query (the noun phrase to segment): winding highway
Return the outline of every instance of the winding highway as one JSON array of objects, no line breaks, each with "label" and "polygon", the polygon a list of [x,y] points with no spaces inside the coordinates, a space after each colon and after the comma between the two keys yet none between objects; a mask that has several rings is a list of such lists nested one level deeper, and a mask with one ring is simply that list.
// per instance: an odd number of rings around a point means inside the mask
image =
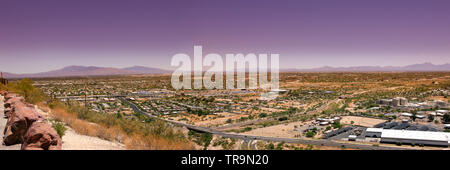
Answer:
[{"label": "winding highway", "polygon": [[162,120],[176,125],[182,126],[195,131],[209,133],[221,136],[223,137],[239,139],[246,141],[259,140],[277,142],[296,143],[317,145],[320,146],[328,146],[348,148],[367,150],[405,150],[409,148],[394,147],[382,146],[374,146],[370,144],[349,143],[345,143],[337,142],[332,140],[320,139],[309,139],[287,138],[275,137],[257,136],[240,134],[232,133],[228,133],[204,127],[187,124],[170,120],[162,119],[154,115],[152,115],[139,109],[135,104],[129,101],[122,97],[119,97],[120,100],[130,105],[131,108],[135,111],[145,115],[151,118]]}]

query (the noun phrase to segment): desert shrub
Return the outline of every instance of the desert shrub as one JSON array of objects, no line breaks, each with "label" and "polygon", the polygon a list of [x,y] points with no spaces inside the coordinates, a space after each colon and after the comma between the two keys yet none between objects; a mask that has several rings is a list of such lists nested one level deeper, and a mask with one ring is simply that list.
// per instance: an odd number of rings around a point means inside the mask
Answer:
[{"label": "desert shrub", "polygon": [[286,117],[281,117],[277,120],[282,121],[288,120],[288,118]]},{"label": "desert shrub", "polygon": [[64,136],[67,129],[64,124],[63,122],[57,121],[52,121],[51,124],[52,122],[52,126],[60,137],[61,139]]},{"label": "desert shrub", "polygon": [[445,123],[449,123],[450,121],[450,114],[447,113],[443,116],[442,121]]},{"label": "desert shrub", "polygon": [[187,141],[185,137],[181,132],[173,130],[173,126],[164,122],[161,120],[153,120],[145,123],[123,118],[118,118],[117,115],[111,114],[100,114],[90,111],[76,103],[68,105],[58,101],[54,101],[48,104],[52,110],[52,116],[64,122],[78,133],[85,135],[98,137],[106,140],[122,142],[129,149],[192,149],[192,145]]},{"label": "desert shrub", "polygon": [[267,150],[274,150],[275,148],[274,144],[272,143],[271,143],[265,146],[266,151]]},{"label": "desert shrub", "polygon": [[284,147],[285,142],[281,142],[277,145],[276,150],[283,150],[283,145]]},{"label": "desert shrub", "polygon": [[306,132],[306,137],[307,137],[311,138],[315,136],[315,133],[311,131],[307,131],[309,132]]},{"label": "desert shrub", "polygon": [[245,128],[241,130],[241,134],[243,132],[247,132],[252,130],[254,128],[250,127],[245,127]]},{"label": "desert shrub", "polygon": [[267,117],[267,114],[265,113],[260,113],[259,116],[261,118]]},{"label": "desert shrub", "polygon": [[206,151],[206,149],[210,144],[213,137],[212,134],[209,133],[205,133],[201,136],[201,140],[204,144],[204,148]]},{"label": "desert shrub", "polygon": [[211,142],[213,137],[212,134],[208,133],[204,133],[196,132],[191,130],[191,131],[188,132],[189,138],[191,139],[199,145],[203,146],[204,148],[204,150],[206,150],[208,146],[209,146]]},{"label": "desert shrub", "polygon": [[228,119],[227,118],[226,123],[232,123],[232,119]]},{"label": "desert shrub", "polygon": [[434,115],[429,114],[428,117],[428,122],[433,122],[435,118]]},{"label": "desert shrub", "polygon": [[332,126],[334,127],[332,128],[338,129],[342,128],[342,126],[339,121],[335,121]]}]

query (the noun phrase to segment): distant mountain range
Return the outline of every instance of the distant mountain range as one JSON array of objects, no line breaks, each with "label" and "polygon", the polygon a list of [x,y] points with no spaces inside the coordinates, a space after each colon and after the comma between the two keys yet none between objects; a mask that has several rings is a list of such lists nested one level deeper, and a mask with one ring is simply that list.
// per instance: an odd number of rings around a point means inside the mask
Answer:
[{"label": "distant mountain range", "polygon": [[143,74],[160,74],[169,73],[173,72],[170,70],[166,70],[155,68],[140,66],[135,66],[131,67],[123,68],[122,70],[132,71],[133,72]]},{"label": "distant mountain range", "polygon": [[[160,74],[171,73],[173,70],[167,70],[155,68],[140,66],[136,66],[124,68],[101,67],[91,66],[70,66],[60,69],[46,72],[27,74],[17,74],[4,72],[3,75],[7,78],[27,78],[50,77],[58,77],[81,76],[94,76],[117,75],[145,74]],[[435,65],[431,63],[421,63],[423,64],[418,64],[403,66],[368,66],[346,67],[324,67],[308,69],[280,69],[280,72],[400,72],[404,71],[408,72],[415,71],[450,71],[450,63],[439,65]]]},{"label": "distant mountain range", "polygon": [[450,63],[448,63],[440,65],[435,65],[431,63],[423,63],[421,64],[416,64],[404,66],[366,66],[344,67],[324,67],[308,69],[280,69],[280,72],[404,72],[423,71],[427,72],[434,71],[450,71]]},{"label": "distant mountain range", "polygon": [[4,77],[9,78],[27,78],[50,77],[58,77],[81,76],[97,76],[116,75],[120,75],[143,74],[156,74],[171,73],[172,71],[154,68],[140,66],[136,66],[124,68],[120,69],[120,68],[105,67],[87,66],[70,66],[60,69],[46,72],[27,74],[23,74],[3,73]]}]

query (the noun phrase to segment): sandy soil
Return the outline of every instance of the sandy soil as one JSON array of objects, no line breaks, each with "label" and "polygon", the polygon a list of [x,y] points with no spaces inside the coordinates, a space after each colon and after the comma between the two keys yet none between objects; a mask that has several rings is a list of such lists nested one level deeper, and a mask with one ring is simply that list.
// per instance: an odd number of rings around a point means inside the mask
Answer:
[{"label": "sandy soil", "polygon": [[62,148],[64,150],[122,150],[126,149],[124,145],[119,143],[109,141],[105,140],[95,137],[88,136],[77,134],[74,130],[69,127],[66,128],[68,128],[65,134],[62,139],[63,143]]},{"label": "sandy soil", "polygon": [[223,116],[225,117],[218,117],[215,119],[207,119],[209,120],[195,122],[195,125],[200,126],[208,126],[206,127],[212,126],[226,124],[226,122],[228,119],[235,120],[239,119],[242,117],[246,117],[249,115],[239,114],[234,114],[226,112],[221,112],[223,113],[217,113],[217,115]]},{"label": "sandy soil", "polygon": [[242,133],[244,134],[261,136],[274,137],[278,137],[295,138],[295,136],[300,134],[303,132],[299,131],[294,131],[296,125],[299,130],[304,125],[308,123],[306,122],[293,122],[291,123],[286,124],[282,124],[266,127],[262,128],[258,128],[247,132]]},{"label": "sandy soil", "polygon": [[441,100],[447,102],[449,102],[449,99],[444,97],[445,96],[431,96],[426,99],[428,100]]},{"label": "sandy soil", "polygon": [[354,116],[345,116],[341,119],[340,123],[345,124],[351,124],[351,121],[355,122],[352,124],[354,125],[366,127],[372,127],[377,124],[381,123],[386,122],[386,120],[373,118],[362,117]]}]

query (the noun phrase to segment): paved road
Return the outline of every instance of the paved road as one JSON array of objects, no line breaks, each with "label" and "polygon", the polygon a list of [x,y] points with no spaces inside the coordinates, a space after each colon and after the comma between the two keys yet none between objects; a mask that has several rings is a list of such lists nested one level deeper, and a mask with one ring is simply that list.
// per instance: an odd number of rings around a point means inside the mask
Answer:
[{"label": "paved road", "polygon": [[128,103],[133,110],[140,113],[152,118],[158,119],[169,122],[176,125],[183,126],[189,129],[201,132],[205,132],[229,138],[232,138],[244,140],[259,140],[277,142],[295,143],[308,144],[323,146],[328,146],[341,147],[358,149],[369,150],[403,150],[408,148],[391,147],[381,146],[373,146],[369,144],[345,143],[343,143],[331,140],[315,139],[302,139],[288,138],[274,137],[256,136],[240,134],[223,132],[216,130],[204,127],[181,123],[175,121],[162,119],[158,117],[145,112],[139,109],[134,103],[130,102],[122,97],[119,99],[126,103]]}]

